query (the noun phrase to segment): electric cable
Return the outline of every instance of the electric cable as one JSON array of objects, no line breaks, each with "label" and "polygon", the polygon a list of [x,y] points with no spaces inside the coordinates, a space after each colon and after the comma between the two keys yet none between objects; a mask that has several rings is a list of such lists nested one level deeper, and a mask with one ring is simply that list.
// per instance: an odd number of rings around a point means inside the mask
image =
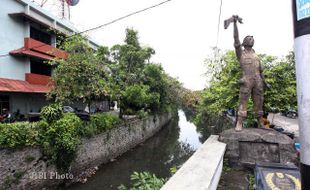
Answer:
[{"label": "electric cable", "polygon": [[74,35],[76,35],[80,34],[94,30],[96,30],[100,28],[104,27],[119,21],[131,16],[135,15],[148,10],[151,9],[155,8],[169,2],[169,1],[173,1],[171,0],[168,0],[164,1],[160,3],[156,4],[146,8],[136,11],[126,15],[113,20],[104,24],[100,25],[96,27],[91,28],[84,31],[80,32]]}]

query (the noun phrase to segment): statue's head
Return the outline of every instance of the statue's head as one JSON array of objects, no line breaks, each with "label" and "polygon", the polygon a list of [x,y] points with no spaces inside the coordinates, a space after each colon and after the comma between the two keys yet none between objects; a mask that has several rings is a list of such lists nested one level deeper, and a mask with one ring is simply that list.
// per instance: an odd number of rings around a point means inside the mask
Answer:
[{"label": "statue's head", "polygon": [[242,44],[244,47],[253,47],[254,43],[254,39],[253,36],[249,36],[249,35],[245,37]]}]

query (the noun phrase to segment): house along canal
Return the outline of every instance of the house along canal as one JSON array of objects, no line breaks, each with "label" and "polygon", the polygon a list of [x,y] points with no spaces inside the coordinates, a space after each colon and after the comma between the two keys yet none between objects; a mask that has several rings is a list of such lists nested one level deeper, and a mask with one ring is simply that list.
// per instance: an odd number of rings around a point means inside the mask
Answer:
[{"label": "house along canal", "polygon": [[178,116],[171,120],[171,122],[156,134],[152,137],[142,144],[131,150],[119,157],[114,161],[101,166],[99,168],[95,175],[88,179],[87,183],[83,184],[79,183],[62,189],[71,190],[115,190],[119,185],[123,184],[128,187],[130,184],[130,175],[135,171],[139,172],[146,171],[156,174],[157,177],[169,178],[171,176],[170,169],[175,166],[178,168],[190,157],[211,134],[217,134],[230,124],[223,119],[218,119],[214,122],[205,123],[204,126],[197,127],[191,122],[186,119],[190,117],[182,110],[178,111]]}]

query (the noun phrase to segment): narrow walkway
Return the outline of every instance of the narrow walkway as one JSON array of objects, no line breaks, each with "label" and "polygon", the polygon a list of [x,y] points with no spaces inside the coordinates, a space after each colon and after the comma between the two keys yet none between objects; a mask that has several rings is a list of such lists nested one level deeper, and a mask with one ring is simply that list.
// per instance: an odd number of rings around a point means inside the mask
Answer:
[{"label": "narrow walkway", "polygon": [[282,127],[286,133],[287,132],[294,133],[295,137],[299,137],[299,131],[298,122],[298,118],[294,119],[283,116],[279,113],[276,114],[270,113],[268,117],[268,119],[270,122],[272,124],[276,126]]},{"label": "narrow walkway", "polygon": [[[294,137],[299,137],[299,133],[298,118],[294,119],[283,116],[279,113],[269,113],[268,119],[272,125],[274,125],[283,128],[285,132],[289,132],[294,134],[296,136]],[[227,117],[232,121],[230,122],[235,123],[235,117],[227,115]]]}]

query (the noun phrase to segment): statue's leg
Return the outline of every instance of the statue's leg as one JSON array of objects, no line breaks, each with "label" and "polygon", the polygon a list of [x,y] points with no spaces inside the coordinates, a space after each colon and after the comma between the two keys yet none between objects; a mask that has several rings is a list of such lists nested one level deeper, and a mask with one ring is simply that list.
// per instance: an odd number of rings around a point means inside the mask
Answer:
[{"label": "statue's leg", "polygon": [[254,115],[258,122],[258,126],[262,128],[264,127],[263,116],[264,112],[263,111],[263,99],[264,101],[263,92],[263,82],[261,80],[257,80],[255,84],[253,89],[252,96],[254,104]]},{"label": "statue's leg", "polygon": [[246,118],[247,114],[247,107],[248,99],[250,95],[250,91],[249,84],[245,83],[240,86],[240,91],[239,95],[240,103],[238,110],[236,123],[235,128],[236,131],[241,131],[243,127],[243,120]]}]

